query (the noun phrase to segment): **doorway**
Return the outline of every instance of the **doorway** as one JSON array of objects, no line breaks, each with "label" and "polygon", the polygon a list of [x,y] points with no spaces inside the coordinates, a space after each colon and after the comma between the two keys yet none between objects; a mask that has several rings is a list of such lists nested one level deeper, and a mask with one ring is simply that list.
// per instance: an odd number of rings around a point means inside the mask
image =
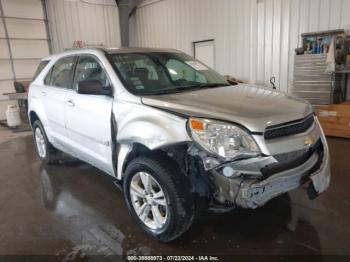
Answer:
[{"label": "doorway", "polygon": [[210,40],[206,40],[193,42],[194,52],[194,58],[202,62],[211,68],[215,69],[215,44],[214,39],[208,39]]}]

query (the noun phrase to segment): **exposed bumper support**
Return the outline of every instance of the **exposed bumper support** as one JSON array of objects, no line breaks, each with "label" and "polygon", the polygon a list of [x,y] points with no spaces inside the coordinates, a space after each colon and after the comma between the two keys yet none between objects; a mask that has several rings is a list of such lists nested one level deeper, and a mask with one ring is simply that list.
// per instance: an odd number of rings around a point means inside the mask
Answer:
[{"label": "exposed bumper support", "polygon": [[330,164],[330,159],[328,145],[323,135],[322,140],[322,141],[324,148],[324,155],[322,163],[320,169],[309,177],[311,178],[314,187],[317,193],[320,194],[326,191],[328,188],[330,184],[331,175]]},{"label": "exposed bumper support", "polygon": [[302,165],[294,169],[289,170],[275,175],[261,182],[252,182],[244,183],[241,188],[239,192],[236,200],[236,204],[243,207],[251,208],[255,208],[263,205],[271,199],[279,195],[287,192],[297,188],[301,185],[302,179],[311,168],[317,163],[318,159],[318,155],[315,153],[309,160]]},{"label": "exposed bumper support", "polygon": [[[251,176],[256,172],[246,172],[252,175],[242,175],[238,177],[233,176],[229,178],[224,176],[222,173],[214,170],[212,172],[214,178],[214,182],[218,189],[216,196],[217,200],[222,203],[228,201],[244,208],[251,208],[253,209],[263,205],[270,200],[275,197],[297,188],[301,186],[305,182],[310,179],[311,180],[315,190],[318,194],[322,193],[329,187],[330,181],[330,164],[328,147],[324,137],[321,137],[323,148],[323,158],[320,166],[318,170],[310,174],[311,171],[319,162],[320,155],[316,152],[311,155],[306,162],[296,167],[273,175],[263,180],[257,176]],[[268,162],[268,160],[255,158],[256,163],[261,163]],[[237,163],[235,168],[239,167]],[[258,167],[260,165],[254,165]]]}]

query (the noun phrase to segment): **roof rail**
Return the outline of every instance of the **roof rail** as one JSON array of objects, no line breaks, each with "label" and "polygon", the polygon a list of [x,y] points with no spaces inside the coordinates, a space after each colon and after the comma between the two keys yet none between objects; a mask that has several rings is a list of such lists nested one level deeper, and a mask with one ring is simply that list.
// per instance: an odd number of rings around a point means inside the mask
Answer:
[{"label": "roof rail", "polygon": [[72,51],[76,50],[89,49],[100,49],[104,50],[108,49],[108,47],[104,45],[100,44],[102,45],[85,45],[82,47],[75,47],[65,48],[64,51]]}]

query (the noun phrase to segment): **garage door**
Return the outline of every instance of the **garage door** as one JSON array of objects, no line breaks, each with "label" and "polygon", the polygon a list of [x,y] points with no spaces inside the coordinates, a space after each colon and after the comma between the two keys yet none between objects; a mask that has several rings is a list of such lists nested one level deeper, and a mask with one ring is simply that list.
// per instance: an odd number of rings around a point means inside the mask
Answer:
[{"label": "garage door", "polygon": [[5,119],[5,111],[8,104],[15,103],[7,101],[7,96],[4,96],[3,93],[10,92],[14,92],[13,81],[26,81],[31,79],[41,58],[50,54],[50,45],[47,28],[47,23],[44,5],[44,1],[40,0],[0,0],[0,70],[0,119]]}]

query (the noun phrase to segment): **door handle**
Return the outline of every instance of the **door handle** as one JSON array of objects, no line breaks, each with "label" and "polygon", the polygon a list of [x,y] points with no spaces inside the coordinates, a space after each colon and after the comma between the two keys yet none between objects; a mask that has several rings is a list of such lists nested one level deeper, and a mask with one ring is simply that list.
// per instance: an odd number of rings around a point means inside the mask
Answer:
[{"label": "door handle", "polygon": [[74,101],[72,100],[68,100],[67,103],[69,106],[74,107],[75,105]]},{"label": "door handle", "polygon": [[42,96],[46,96],[46,92],[43,92],[42,90],[41,94]]}]

